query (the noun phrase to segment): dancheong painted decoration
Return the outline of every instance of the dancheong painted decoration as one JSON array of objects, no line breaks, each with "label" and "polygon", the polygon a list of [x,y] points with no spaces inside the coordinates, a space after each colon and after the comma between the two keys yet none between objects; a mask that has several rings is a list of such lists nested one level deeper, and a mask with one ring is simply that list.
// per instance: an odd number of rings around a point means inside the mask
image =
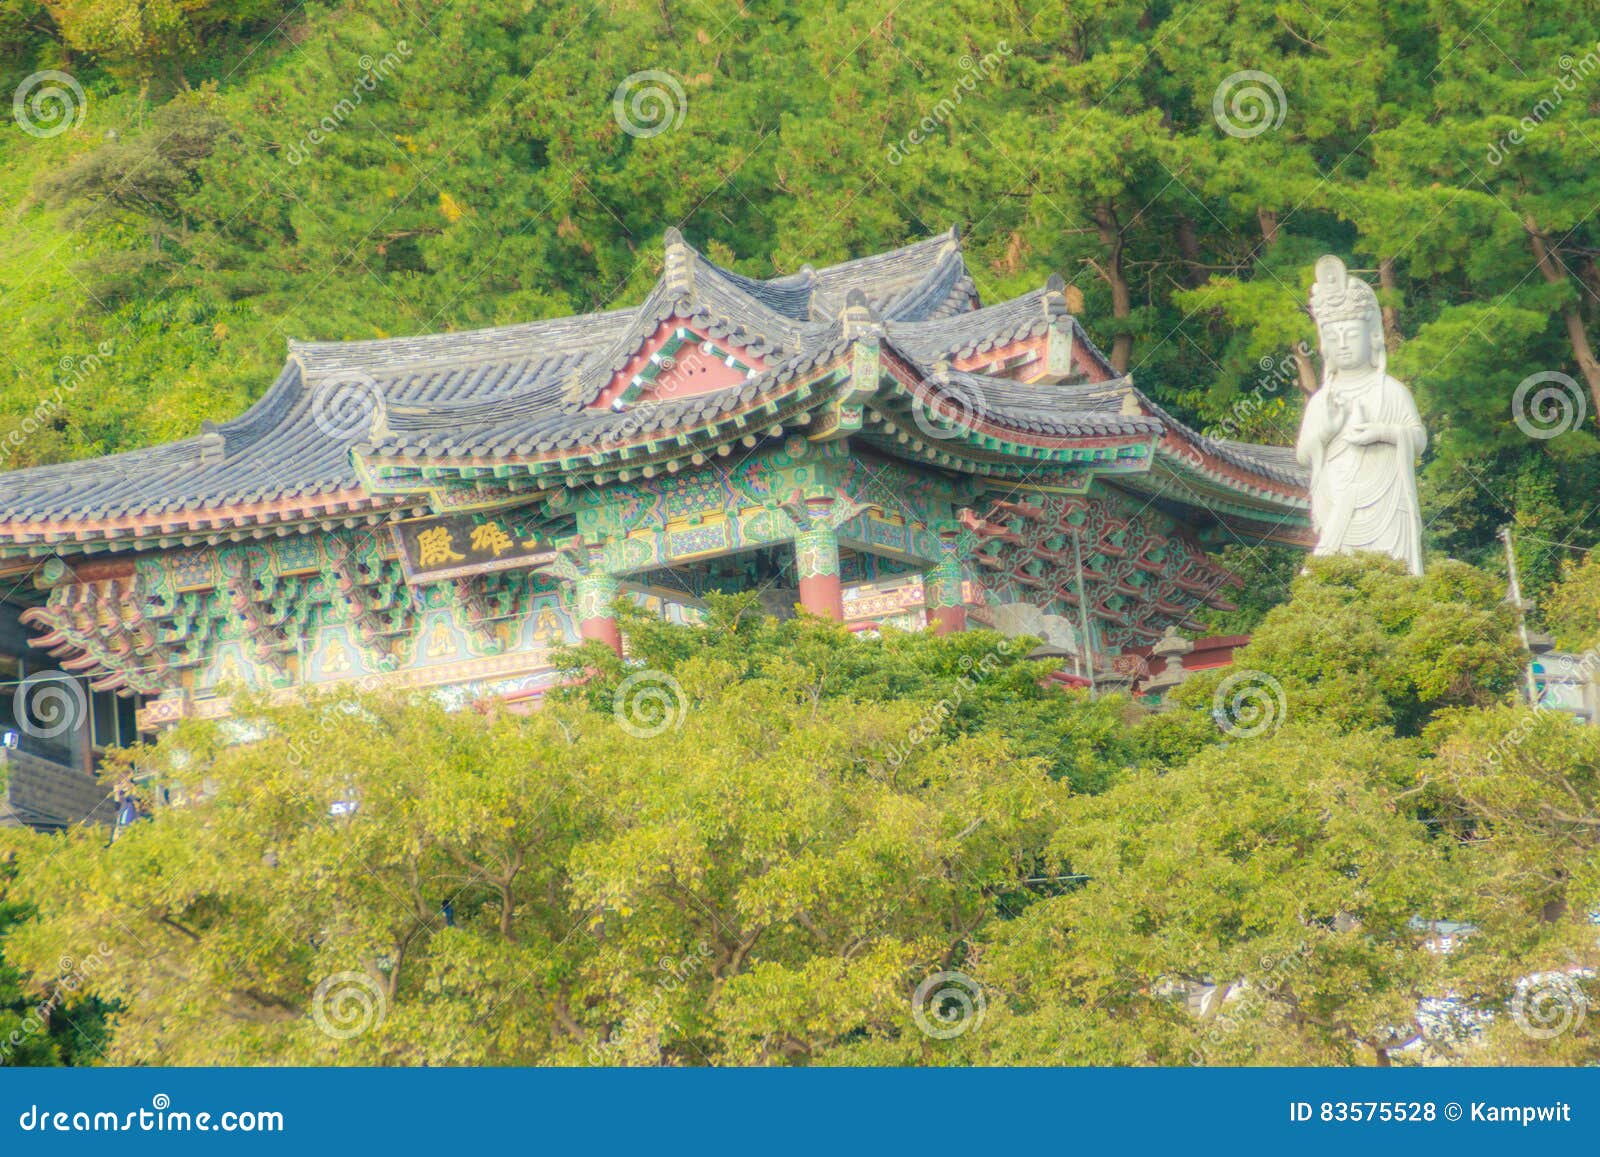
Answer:
[{"label": "dancheong painted decoration", "polygon": [[284,371],[248,413],[171,445],[0,476],[0,575],[9,594],[0,639],[19,673],[64,670],[121,725],[80,738],[75,753],[189,716],[223,716],[242,687],[281,697],[354,680],[439,689],[462,700],[525,695],[552,680],[549,649],[586,637],[620,645],[613,605],[620,596],[692,621],[708,592],[755,589],[777,614],[805,610],[854,623],[954,630],[1021,601],[1080,625],[1079,651],[1098,668],[1225,602],[1233,580],[1206,552],[1229,542],[1310,545],[1305,478],[1290,449],[1211,439],[1179,424],[1112,368],[1071,312],[1060,280],[1001,304],[981,304],[955,231],[888,253],[762,281],[720,269],[669,230],[661,279],[638,307],[471,332],[345,343],[291,343]]}]

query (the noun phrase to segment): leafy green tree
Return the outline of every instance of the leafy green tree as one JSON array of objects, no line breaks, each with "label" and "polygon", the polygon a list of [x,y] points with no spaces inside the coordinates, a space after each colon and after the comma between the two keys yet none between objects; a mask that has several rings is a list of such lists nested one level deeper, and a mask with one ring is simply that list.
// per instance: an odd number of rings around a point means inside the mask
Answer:
[{"label": "leafy green tree", "polygon": [[[89,835],[66,835],[53,854],[24,860],[18,886],[40,915],[7,937],[7,952],[36,974],[71,943],[103,938],[110,964],[89,980],[95,996],[120,1003],[111,1056],[125,1062],[492,1063],[769,1063],[815,1059],[842,1040],[866,1037],[915,1060],[924,1044],[910,1017],[910,994],[921,976],[960,961],[979,927],[1026,902],[1068,789],[1043,760],[1020,757],[992,730],[945,730],[954,676],[927,672],[927,690],[873,698],[819,694],[834,672],[816,659],[872,646],[819,625],[780,626],[795,645],[769,644],[754,670],[693,644],[712,633],[676,627],[685,656],[667,670],[595,671],[588,688],[527,718],[380,699],[332,701],[275,711],[247,707],[235,727],[181,726],[147,757],[190,796],[107,846]],[[346,1016],[366,1031],[344,1038]]]},{"label": "leafy green tree", "polygon": [[1446,860],[1410,804],[1414,745],[1368,733],[1340,736],[1306,725],[1208,751],[1167,774],[1137,773],[1103,794],[1072,800],[1051,847],[1069,884],[1060,896],[1037,903],[1015,922],[999,927],[980,955],[979,976],[1007,999],[1008,1014],[971,1044],[979,1056],[1015,1063],[1383,1064],[1416,1034],[1417,1003],[1435,987],[1441,968],[1413,917],[1438,910],[1452,891]]},{"label": "leafy green tree", "polygon": [[1561,582],[1551,589],[1541,605],[1542,617],[1554,634],[1559,645],[1578,651],[1600,647],[1600,556],[1591,554],[1582,563],[1569,565],[1564,568]]},{"label": "leafy green tree", "polygon": [[[1457,841],[1456,859],[1469,869],[1475,887],[1461,912],[1475,930],[1461,941],[1459,968],[1467,982],[1513,1025],[1498,1035],[1493,1054],[1512,1064],[1539,1055],[1543,1063],[1593,1063],[1600,1054],[1600,1038],[1583,1014],[1600,993],[1593,980],[1600,956],[1595,930],[1600,896],[1600,735],[1562,712],[1506,706],[1492,711],[1449,711],[1430,730],[1438,754],[1425,771],[1427,791],[1442,828]],[[1555,993],[1550,1007],[1528,999],[1527,990],[1542,985]],[[1506,992],[1523,997],[1521,1009],[1503,999]]]},{"label": "leafy green tree", "polygon": [[101,59],[131,76],[171,75],[181,63],[201,50],[206,40],[269,17],[281,7],[270,0],[62,0],[42,0],[65,42],[74,50]]},{"label": "leafy green tree", "polygon": [[[84,997],[85,967],[92,969],[98,960],[93,949],[86,957],[61,957],[50,973],[42,974],[43,984],[29,984],[27,975],[0,955],[0,1066],[49,1066],[93,1063],[103,1051],[106,1036],[105,1007],[98,999]],[[0,829],[0,947],[7,933],[31,919],[32,909],[11,894],[19,858],[46,854],[43,837],[13,830]]]},{"label": "leafy green tree", "polygon": [[1412,577],[1390,559],[1337,557],[1311,558],[1304,573],[1294,580],[1292,601],[1270,611],[1257,627],[1249,645],[1235,653],[1233,672],[1202,673],[1179,688],[1178,699],[1199,709],[1228,711],[1232,698],[1219,684],[1233,675],[1246,681],[1245,691],[1260,692],[1266,680],[1270,714],[1276,718],[1313,719],[1351,730],[1382,728],[1414,736],[1439,709],[1460,704],[1489,705],[1502,701],[1518,685],[1523,661],[1512,612],[1493,576],[1451,560],[1430,561],[1423,577]]}]

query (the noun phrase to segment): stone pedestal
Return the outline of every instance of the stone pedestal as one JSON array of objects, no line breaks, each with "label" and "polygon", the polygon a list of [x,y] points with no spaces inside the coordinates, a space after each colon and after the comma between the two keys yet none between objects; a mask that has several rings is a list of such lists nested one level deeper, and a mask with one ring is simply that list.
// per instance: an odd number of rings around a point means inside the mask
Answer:
[{"label": "stone pedestal", "polygon": [[794,545],[801,606],[809,613],[835,621],[843,621],[843,605],[840,578],[839,548],[836,533],[831,527],[818,527],[796,534]]},{"label": "stone pedestal", "polygon": [[1185,681],[1190,673],[1183,665],[1183,657],[1194,650],[1195,644],[1178,633],[1177,627],[1168,627],[1163,635],[1151,648],[1150,664],[1151,674],[1142,684],[1141,690],[1145,695],[1161,698]]}]

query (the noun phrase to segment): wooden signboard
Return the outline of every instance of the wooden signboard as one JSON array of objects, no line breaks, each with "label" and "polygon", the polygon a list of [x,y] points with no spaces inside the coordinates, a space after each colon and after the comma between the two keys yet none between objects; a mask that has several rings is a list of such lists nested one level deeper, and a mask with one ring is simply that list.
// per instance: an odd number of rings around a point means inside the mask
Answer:
[{"label": "wooden signboard", "polygon": [[503,570],[531,568],[554,560],[557,552],[547,540],[518,540],[506,520],[463,514],[421,518],[392,524],[391,529],[408,584],[429,583],[454,578]]}]

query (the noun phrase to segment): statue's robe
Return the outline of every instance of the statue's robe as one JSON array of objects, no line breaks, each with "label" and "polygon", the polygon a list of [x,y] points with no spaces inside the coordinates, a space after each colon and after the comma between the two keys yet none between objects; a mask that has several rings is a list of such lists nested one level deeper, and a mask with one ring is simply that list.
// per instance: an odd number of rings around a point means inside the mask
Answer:
[{"label": "statue's robe", "polygon": [[[1359,385],[1338,384],[1346,419],[1336,430],[1329,406],[1331,385],[1325,386],[1308,400],[1297,445],[1297,458],[1311,469],[1311,502],[1313,522],[1319,536],[1315,554],[1378,551],[1404,561],[1413,574],[1422,574],[1421,522],[1414,467],[1428,439],[1408,388],[1393,378],[1375,373]],[[1359,446],[1347,440],[1347,430],[1362,422],[1388,427],[1394,438]]]}]

